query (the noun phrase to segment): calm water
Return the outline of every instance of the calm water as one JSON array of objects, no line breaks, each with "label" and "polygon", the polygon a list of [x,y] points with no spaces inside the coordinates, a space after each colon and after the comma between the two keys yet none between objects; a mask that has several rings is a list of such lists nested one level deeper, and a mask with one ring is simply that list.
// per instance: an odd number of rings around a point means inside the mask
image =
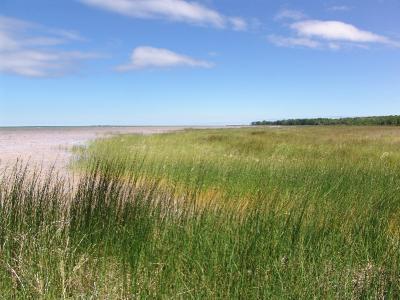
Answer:
[{"label": "calm water", "polygon": [[39,165],[43,167],[48,167],[55,166],[57,170],[65,171],[71,156],[70,150],[72,146],[83,145],[89,141],[97,138],[110,136],[117,134],[154,134],[184,129],[186,127],[0,127],[0,167],[3,168],[14,164],[18,159],[27,162],[31,165]]}]

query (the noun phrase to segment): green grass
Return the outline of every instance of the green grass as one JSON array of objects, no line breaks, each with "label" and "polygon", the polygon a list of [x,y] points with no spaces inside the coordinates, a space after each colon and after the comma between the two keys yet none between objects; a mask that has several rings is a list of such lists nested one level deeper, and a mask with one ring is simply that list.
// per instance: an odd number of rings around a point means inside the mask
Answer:
[{"label": "green grass", "polygon": [[127,299],[135,298],[254,299],[395,299],[400,297],[400,128],[353,127],[305,128],[254,128],[215,130],[194,130],[150,136],[126,135],[93,142],[87,149],[74,148],[77,158],[73,166],[82,173],[72,192],[54,175],[34,176],[20,165],[3,177],[0,186],[0,288],[3,298],[96,298]]}]

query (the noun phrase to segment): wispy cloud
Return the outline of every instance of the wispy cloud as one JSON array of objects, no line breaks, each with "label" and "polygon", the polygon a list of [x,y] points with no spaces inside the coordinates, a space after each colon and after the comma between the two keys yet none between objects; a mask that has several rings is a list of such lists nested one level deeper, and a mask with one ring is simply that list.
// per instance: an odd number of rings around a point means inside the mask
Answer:
[{"label": "wispy cloud", "polygon": [[277,46],[282,47],[291,47],[300,46],[310,48],[317,48],[321,46],[322,45],[318,42],[314,40],[308,38],[302,37],[287,37],[276,35],[269,35],[268,38],[269,41]]},{"label": "wispy cloud", "polygon": [[246,22],[243,18],[225,16],[217,11],[195,2],[190,2],[183,0],[78,0],[81,2],[91,6],[111,11],[128,16],[138,18],[163,19],[201,25],[207,25],[219,28],[231,28],[235,30],[244,30],[248,27]]},{"label": "wispy cloud", "polygon": [[344,5],[338,5],[329,7],[328,6],[328,10],[333,11],[350,11],[351,9],[351,7]]},{"label": "wispy cloud", "polygon": [[247,30],[248,26],[247,22],[242,18],[238,17],[230,17],[228,20],[234,30],[239,31],[243,31]]},{"label": "wispy cloud", "polygon": [[199,60],[193,58],[182,54],[179,54],[167,49],[150,47],[146,46],[142,46],[134,49],[131,58],[130,62],[124,65],[117,67],[117,71],[126,71],[150,68],[160,68],[183,67],[190,67],[209,68],[213,67],[213,64],[207,61]]},{"label": "wispy cloud", "polygon": [[40,25],[9,17],[0,16],[0,72],[15,74],[23,76],[38,77],[60,76],[75,68],[77,62],[80,61],[100,57],[95,53],[88,53],[77,51],[64,51],[54,47],[74,41],[79,41],[84,40],[77,32],[54,29],[50,29]]},{"label": "wispy cloud", "polygon": [[286,19],[298,21],[299,20],[305,19],[307,17],[302,11],[286,9],[282,9],[276,14],[274,19],[277,21],[286,20]]},{"label": "wispy cloud", "polygon": [[[400,42],[397,41],[385,36],[365,30],[363,30],[353,25],[339,21],[328,21],[309,19],[304,19],[296,20],[294,12],[292,17],[286,17],[293,20],[292,22],[284,25],[292,30],[294,34],[288,36],[270,35],[268,38],[271,43],[281,47],[291,47],[298,46],[310,48],[329,49],[337,50],[345,47],[352,46],[366,48],[370,44],[378,44],[395,47],[400,47]],[[290,13],[285,13],[284,15],[290,16]],[[277,21],[282,20],[282,18],[276,18]]]},{"label": "wispy cloud", "polygon": [[358,28],[353,25],[338,21],[331,21],[309,20],[298,22],[291,25],[291,28],[295,30],[299,35],[318,38],[327,40],[340,41],[344,41],[364,43],[381,43],[388,44],[391,42],[389,38],[368,31],[362,30]]}]

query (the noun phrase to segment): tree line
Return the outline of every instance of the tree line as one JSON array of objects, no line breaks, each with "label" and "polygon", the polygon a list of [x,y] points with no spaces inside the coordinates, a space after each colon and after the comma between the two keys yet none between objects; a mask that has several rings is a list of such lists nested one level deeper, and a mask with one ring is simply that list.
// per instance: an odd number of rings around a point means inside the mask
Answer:
[{"label": "tree line", "polygon": [[394,115],[390,116],[379,116],[363,117],[341,118],[320,118],[290,119],[274,121],[260,121],[252,122],[251,125],[255,126],[264,125],[287,126],[315,125],[350,125],[361,126],[366,125],[389,126],[400,126],[400,115]]}]

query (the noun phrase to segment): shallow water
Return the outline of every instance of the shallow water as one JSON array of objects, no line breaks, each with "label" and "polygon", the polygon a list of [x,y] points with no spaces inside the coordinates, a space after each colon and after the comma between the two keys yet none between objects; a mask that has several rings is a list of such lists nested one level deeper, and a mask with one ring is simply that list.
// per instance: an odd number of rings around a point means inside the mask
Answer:
[{"label": "shallow water", "polygon": [[15,164],[18,159],[28,163],[32,166],[39,166],[45,168],[55,167],[56,171],[63,173],[67,171],[67,167],[72,155],[70,150],[74,146],[83,145],[93,139],[120,134],[153,134],[181,130],[186,127],[4,127],[0,129],[0,170],[8,166]]}]

